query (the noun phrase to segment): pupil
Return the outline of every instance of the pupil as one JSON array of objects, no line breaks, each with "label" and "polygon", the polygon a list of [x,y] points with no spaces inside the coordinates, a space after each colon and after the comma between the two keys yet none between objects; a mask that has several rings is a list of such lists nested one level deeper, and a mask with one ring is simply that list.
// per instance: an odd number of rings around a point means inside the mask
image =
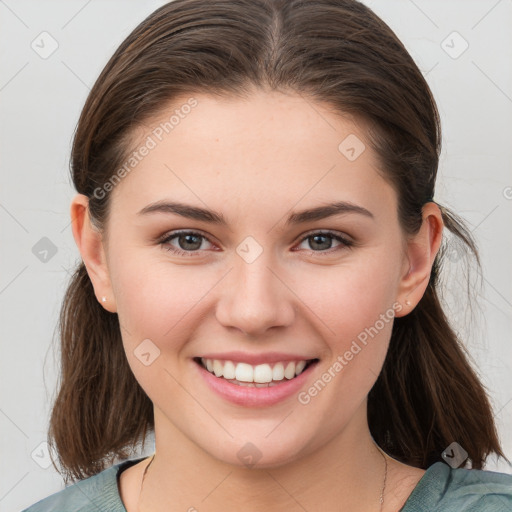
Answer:
[{"label": "pupil", "polygon": [[[313,240],[315,244],[317,243],[317,239],[327,239],[329,238],[325,235],[314,235],[313,238]],[[326,247],[327,249],[330,247],[326,246],[328,247],[323,246],[324,250]],[[329,245],[328,242],[326,242],[323,244],[327,243],[327,245]],[[320,245],[322,245],[321,242]]]},{"label": "pupil", "polygon": [[[187,235],[183,235],[179,238],[183,239],[181,240],[185,239],[185,245],[188,243],[192,243],[193,246],[194,244],[194,242],[189,242],[189,239],[198,239],[198,237],[194,235],[189,234]],[[191,247],[190,247],[186,247],[187,249],[191,249]],[[192,247],[197,249],[199,247]],[[196,244],[197,246],[197,242],[196,240]],[[199,245],[200,247],[200,243],[199,241]]]}]

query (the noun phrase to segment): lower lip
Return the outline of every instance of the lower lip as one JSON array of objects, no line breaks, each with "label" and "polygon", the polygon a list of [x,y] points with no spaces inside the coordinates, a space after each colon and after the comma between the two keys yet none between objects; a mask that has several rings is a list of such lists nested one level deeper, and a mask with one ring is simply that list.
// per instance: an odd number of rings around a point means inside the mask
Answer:
[{"label": "lower lip", "polygon": [[274,386],[258,388],[254,387],[242,386],[228,382],[226,379],[217,377],[208,371],[198,363],[193,361],[194,366],[198,368],[199,372],[211,389],[223,398],[235,404],[247,407],[263,407],[272,405],[284,400],[297,393],[305,383],[318,361],[311,364],[298,376],[290,380],[286,380],[281,383]]}]

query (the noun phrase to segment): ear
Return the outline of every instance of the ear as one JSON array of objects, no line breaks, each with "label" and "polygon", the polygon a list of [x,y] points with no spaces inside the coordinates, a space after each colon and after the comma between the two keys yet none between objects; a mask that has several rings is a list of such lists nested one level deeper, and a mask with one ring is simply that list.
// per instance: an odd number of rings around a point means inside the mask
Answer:
[{"label": "ear", "polygon": [[414,309],[425,293],[430,277],[433,263],[441,244],[444,225],[441,212],[437,204],[432,201],[424,205],[422,211],[422,224],[417,234],[406,242],[407,255],[404,267],[404,272],[400,280],[398,290],[398,298],[403,307],[395,316],[405,316]]},{"label": "ear", "polygon": [[[78,194],[72,199],[70,211],[72,222],[72,229],[74,238],[81,255],[94,288],[95,294],[97,299],[106,310],[113,313],[117,311],[108,268],[105,250],[102,239],[102,234],[91,222],[89,211],[89,201],[88,197],[82,194]],[[108,299],[104,302],[101,301],[104,295]]]}]

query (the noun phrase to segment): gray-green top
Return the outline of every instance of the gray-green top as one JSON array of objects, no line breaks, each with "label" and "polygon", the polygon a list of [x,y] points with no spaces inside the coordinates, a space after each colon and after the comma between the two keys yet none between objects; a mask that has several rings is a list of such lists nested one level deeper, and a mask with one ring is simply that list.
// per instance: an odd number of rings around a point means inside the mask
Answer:
[{"label": "gray-green top", "polygon": [[[443,462],[438,462],[429,467],[399,512],[512,512],[512,475],[487,471],[460,469],[454,469]],[[22,512],[126,512],[119,493],[118,481],[120,472],[144,459],[140,458],[119,463],[91,477],[75,483],[27,508]]]}]

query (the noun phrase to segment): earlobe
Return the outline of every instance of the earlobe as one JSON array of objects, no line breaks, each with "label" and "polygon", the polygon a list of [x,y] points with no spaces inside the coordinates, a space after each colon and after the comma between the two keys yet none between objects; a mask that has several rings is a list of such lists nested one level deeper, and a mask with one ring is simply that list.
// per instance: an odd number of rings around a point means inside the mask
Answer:
[{"label": "earlobe", "polygon": [[[89,213],[89,199],[84,194],[77,194],[72,200],[70,209],[72,230],[75,241],[87,270],[90,279],[93,285],[97,300],[101,303],[104,308],[111,312],[117,312],[111,284],[101,232],[92,224]],[[109,300],[101,300],[106,296]]]},{"label": "earlobe", "polygon": [[430,202],[424,205],[422,215],[423,221],[418,233],[411,238],[407,243],[407,255],[408,267],[405,271],[400,281],[398,291],[398,300],[404,305],[400,312],[396,314],[397,317],[404,316],[411,312],[421,299],[423,297],[429,281],[433,264],[441,244],[443,227],[444,227],[441,211],[436,203]]}]

